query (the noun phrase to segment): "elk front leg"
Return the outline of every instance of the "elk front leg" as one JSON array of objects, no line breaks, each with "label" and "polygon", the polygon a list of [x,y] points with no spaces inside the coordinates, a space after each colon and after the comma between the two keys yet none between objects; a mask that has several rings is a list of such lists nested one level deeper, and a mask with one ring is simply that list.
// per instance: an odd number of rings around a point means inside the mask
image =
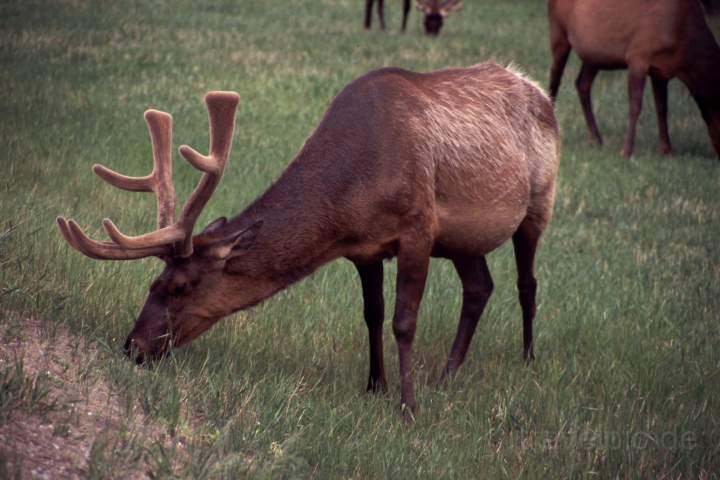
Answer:
[{"label": "elk front leg", "polygon": [[403,7],[402,29],[402,32],[405,32],[407,23],[408,16],[410,11],[410,0],[404,0]]},{"label": "elk front leg", "polygon": [[395,312],[393,322],[393,330],[398,348],[401,388],[401,406],[407,418],[411,418],[417,409],[412,376],[412,344],[416,329],[416,320],[424,289],[428,271],[430,250],[430,243],[412,240],[401,241],[397,259],[398,263]]},{"label": "elk front leg", "polygon": [[626,140],[621,153],[624,157],[628,158],[632,155],[634,148],[634,144],[636,132],[636,124],[642,109],[643,92],[645,84],[646,74],[644,69],[634,68],[630,66],[628,73],[629,114],[629,122]]},{"label": "elk front leg", "polygon": [[555,102],[563,73],[571,50],[571,46],[567,38],[566,34],[560,26],[551,21],[550,30],[550,39],[553,62],[551,67],[550,76],[549,93],[554,104]]},{"label": "elk front leg", "polygon": [[583,111],[590,134],[592,142],[598,146],[602,145],[602,138],[595,119],[592,106],[591,95],[592,84],[598,72],[597,68],[584,62],[576,81],[576,86]]},{"label": "elk front leg", "polygon": [[463,289],[463,300],[460,320],[457,333],[445,368],[440,379],[441,383],[454,374],[464,361],[478,322],[490,297],[493,290],[493,282],[484,256],[459,258],[453,259],[453,263],[462,283]]},{"label": "elk front leg", "polygon": [[372,8],[374,1],[375,0],[366,0],[365,11],[364,27],[367,31],[371,28],[372,16]]},{"label": "elk front leg", "polygon": [[385,24],[384,13],[384,0],[377,0],[378,2],[378,13],[380,21],[380,26],[381,30],[385,30],[386,26]]},{"label": "elk front leg", "polygon": [[667,98],[668,80],[656,75],[651,75],[651,79],[654,99],[655,103],[658,128],[661,146],[661,153],[667,155],[672,154],[672,150],[667,123]]},{"label": "elk front leg", "polygon": [[387,385],[384,368],[383,345],[384,300],[383,295],[383,268],[382,261],[367,265],[356,265],[361,280],[364,306],[364,316],[368,329],[369,336],[370,366],[367,390],[375,393],[387,391]]}]

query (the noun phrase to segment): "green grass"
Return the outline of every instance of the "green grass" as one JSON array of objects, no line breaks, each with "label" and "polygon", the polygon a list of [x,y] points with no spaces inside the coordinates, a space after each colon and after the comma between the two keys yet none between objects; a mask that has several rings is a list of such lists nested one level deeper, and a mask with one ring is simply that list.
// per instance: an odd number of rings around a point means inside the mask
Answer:
[{"label": "green grass", "polygon": [[12,364],[0,366],[0,425],[8,421],[9,415],[15,412],[24,412],[42,415],[56,409],[55,403],[49,396],[48,376],[42,372],[34,376],[27,376],[22,359],[15,359]]},{"label": "green grass", "polygon": [[[516,64],[545,85],[550,62],[544,2],[475,0],[449,19],[439,39],[422,36],[420,16],[413,11],[407,35],[398,35],[400,2],[387,2],[389,32],[363,32],[360,0],[89,1],[22,1],[0,3],[0,136],[3,148],[0,188],[0,292],[3,311],[42,317],[50,327],[65,326],[103,348],[105,359],[94,367],[124,394],[129,406],[137,405],[185,442],[186,453],[153,448],[151,465],[155,476],[207,477],[428,478],[451,477],[692,477],[720,472],[720,330],[717,323],[720,312],[720,169],[700,115],[683,85],[676,81],[670,87],[670,131],[676,156],[660,157],[651,94],[647,90],[633,160],[619,157],[627,121],[626,73],[600,73],[593,91],[596,115],[607,145],[591,149],[573,85],[580,64],[574,56],[567,67],[557,109],[563,132],[563,151],[555,215],[536,259],[539,288],[536,360],[528,369],[521,362],[521,314],[516,298],[514,260],[508,244],[488,257],[496,286],[466,362],[455,381],[442,390],[435,385],[456,329],[461,297],[459,281],[448,262],[433,261],[415,341],[417,394],[421,409],[414,426],[400,419],[396,350],[388,320],[385,351],[391,389],[387,397],[366,397],[367,342],[358,280],[350,262],[338,261],[257,307],[224,320],[197,341],[151,369],[138,369],[120,355],[120,347],[142,304],[150,281],[162,268],[158,261],[95,262],[69,249],[54,227],[55,215],[71,215],[97,236],[104,215],[133,233],[149,229],[155,217],[153,197],[119,192],[95,178],[89,168],[96,161],[130,174],[145,174],[152,160],[142,112],[150,106],[174,113],[176,142],[203,148],[208,138],[202,95],[209,89],[237,90],[242,97],[230,167],[200,223],[239,211],[277,177],[319,121],[330,99],[349,81],[371,69],[391,65],[423,71],[490,60]],[[176,155],[175,182],[182,201],[194,186],[198,175]],[[103,455],[116,440],[110,431],[94,449],[91,475],[104,476]],[[393,305],[394,263],[386,269],[387,319]]]}]

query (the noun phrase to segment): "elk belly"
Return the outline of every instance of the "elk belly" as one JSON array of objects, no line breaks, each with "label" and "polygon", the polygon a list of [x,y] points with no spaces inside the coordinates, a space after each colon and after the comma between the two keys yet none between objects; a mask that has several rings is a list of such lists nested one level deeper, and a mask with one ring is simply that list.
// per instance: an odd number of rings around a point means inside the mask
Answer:
[{"label": "elk belly", "polygon": [[493,250],[509,239],[517,229],[526,214],[526,208],[519,209],[503,208],[495,205],[490,208],[483,208],[475,205],[469,206],[448,206],[438,205],[437,209],[439,230],[436,240],[436,244],[441,251],[455,254],[458,253],[466,255],[483,255]]}]

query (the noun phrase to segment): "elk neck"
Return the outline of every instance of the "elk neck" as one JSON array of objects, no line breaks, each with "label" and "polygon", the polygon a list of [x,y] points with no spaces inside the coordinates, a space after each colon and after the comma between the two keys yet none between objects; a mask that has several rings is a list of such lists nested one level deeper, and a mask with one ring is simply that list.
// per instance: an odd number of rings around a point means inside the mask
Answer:
[{"label": "elk neck", "polygon": [[691,93],[698,103],[708,103],[714,108],[720,108],[720,66],[720,49],[704,19],[700,16],[691,26],[689,32],[686,52],[683,59],[683,64],[678,75],[681,80],[686,84]]},{"label": "elk neck", "polygon": [[271,295],[308,275],[324,264],[343,255],[337,247],[342,234],[337,221],[339,210],[332,200],[339,193],[332,191],[338,187],[330,182],[325,165],[332,165],[321,152],[311,151],[305,147],[275,183],[271,186],[243,212],[230,220],[224,228],[228,233],[245,228],[258,221],[263,221],[253,247],[236,259],[230,260],[235,264],[230,266],[244,275],[274,286],[267,296]]},{"label": "elk neck", "polygon": [[712,33],[704,22],[704,18],[699,17],[703,23],[692,30],[692,35],[688,44],[688,50],[684,58],[684,63],[677,77],[685,83],[698,106],[708,129],[711,141],[719,158],[720,156],[720,49]]}]

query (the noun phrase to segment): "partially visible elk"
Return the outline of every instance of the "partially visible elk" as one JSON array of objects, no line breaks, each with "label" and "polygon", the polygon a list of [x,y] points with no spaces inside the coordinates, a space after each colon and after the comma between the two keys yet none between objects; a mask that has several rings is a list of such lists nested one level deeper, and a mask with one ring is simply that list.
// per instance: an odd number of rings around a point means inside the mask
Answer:
[{"label": "partially visible elk", "polygon": [[205,96],[210,118],[210,153],[207,157],[184,145],[179,154],[204,174],[176,221],[174,191],[171,176],[172,116],[152,109],[145,114],[152,140],[155,167],[149,176],[133,178],[95,164],[94,172],[112,185],[131,191],[154,191],[157,197],[157,231],[134,237],[123,234],[108,218],[102,221],[111,241],[90,240],[76,222],[58,216],[59,231],[71,246],[93,259],[120,260],[157,256],[165,262],[165,269],[150,287],[148,298],[124,346],[138,363],[163,356],[170,348],[188,343],[225,316],[257,304],[340,256],[354,262],[360,277],[370,348],[368,391],[387,390],[383,356],[383,260],[396,256],[398,267],[393,331],[398,345],[402,404],[412,412],[416,407],[412,375],[412,345],[431,256],[451,259],[463,285],[463,301],[458,330],[442,378],[454,373],[463,363],[477,324],[494,287],[484,256],[512,237],[518,272],[518,288],[523,320],[523,355],[526,360],[533,358],[533,324],[537,283],[534,274],[534,259],[539,240],[552,215],[559,158],[559,132],[550,99],[536,84],[494,63],[421,74],[394,68],[375,70],[352,82],[333,99],[320,124],[278,180],[247,208],[231,219],[219,218],[193,237],[194,224],[220,180],[230,151],[238,94],[214,91]]},{"label": "partially visible elk", "polygon": [[670,154],[672,150],[667,124],[667,87],[670,79],[677,77],[686,85],[700,110],[716,153],[720,158],[720,49],[706,22],[702,6],[695,0],[549,0],[550,41],[553,59],[550,75],[550,96],[555,101],[563,72],[571,49],[575,49],[582,62],[576,85],[592,141],[599,146],[603,142],[594,117],[591,100],[592,83],[599,70],[628,69],[629,123],[622,154],[627,157],[633,154],[637,121],[640,114],[646,77],[650,75],[653,91],[662,153]]},{"label": "partially visible elk", "polygon": [[[375,0],[366,0],[365,13],[365,19],[364,23],[365,29],[370,29],[372,21],[372,10]],[[377,10],[381,29],[385,31],[384,6],[384,0],[377,0]],[[403,32],[406,30],[407,20],[410,9],[410,0],[403,0],[403,11],[402,26],[401,28]]]},{"label": "partially visible elk", "polygon": [[[444,18],[452,11],[459,10],[462,6],[461,0],[416,0],[416,7],[425,14],[424,22],[425,32],[429,35],[438,35],[443,25]],[[365,20],[364,24],[366,29],[370,29],[372,21],[372,10],[375,0],[366,0],[365,13]],[[407,20],[410,9],[410,0],[403,0],[402,32],[406,31]],[[377,0],[377,9],[380,22],[380,29],[385,30],[384,9],[384,0]]]},{"label": "partially visible elk", "polygon": [[461,0],[416,0],[416,7],[425,14],[424,23],[426,35],[437,36],[442,28],[445,19],[451,12],[456,11],[462,8],[462,4]]},{"label": "partially visible elk", "polygon": [[716,0],[701,0],[704,7],[708,14],[712,16],[717,14],[720,13],[720,1]]}]

